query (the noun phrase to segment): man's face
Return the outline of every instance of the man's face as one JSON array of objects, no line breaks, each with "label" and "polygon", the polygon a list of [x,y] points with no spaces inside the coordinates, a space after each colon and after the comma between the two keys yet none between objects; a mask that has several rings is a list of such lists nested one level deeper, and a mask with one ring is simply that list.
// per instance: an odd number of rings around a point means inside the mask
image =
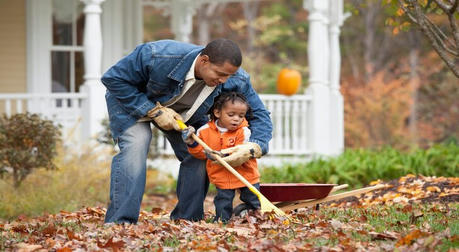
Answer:
[{"label": "man's face", "polygon": [[238,70],[238,67],[234,66],[226,61],[222,64],[218,65],[210,62],[207,55],[202,55],[199,60],[200,60],[199,68],[196,71],[195,76],[203,80],[209,86],[213,87],[223,83],[232,75]]}]

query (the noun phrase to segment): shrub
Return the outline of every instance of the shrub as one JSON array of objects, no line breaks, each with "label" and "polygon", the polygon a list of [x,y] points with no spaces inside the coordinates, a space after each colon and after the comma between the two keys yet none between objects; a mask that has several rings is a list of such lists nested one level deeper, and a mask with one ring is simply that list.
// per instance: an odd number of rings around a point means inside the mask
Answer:
[{"label": "shrub", "polygon": [[115,144],[111,135],[110,127],[109,126],[109,122],[108,118],[104,118],[101,123],[103,130],[98,133],[97,138],[97,142],[101,143],[102,144],[114,146]]},{"label": "shrub", "polygon": [[275,183],[284,182],[309,183],[321,183],[348,184],[352,187],[360,187],[378,179],[387,180],[398,178],[407,174],[415,174],[427,176],[439,176],[456,177],[459,171],[459,146],[453,143],[447,144],[436,145],[426,150],[422,149],[416,149],[410,152],[402,152],[393,148],[387,147],[379,150],[359,149],[353,149],[347,150],[340,156],[326,160],[322,159],[314,160],[308,163],[288,164],[278,167],[267,167],[262,170],[261,178],[263,182],[271,182]]},{"label": "shrub", "polygon": [[0,169],[2,172],[2,178],[11,176],[13,177],[14,185],[17,189],[21,183],[34,169],[39,168],[54,169],[56,168],[52,161],[53,158],[56,154],[56,144],[60,137],[61,133],[58,127],[54,125],[52,121],[42,119],[36,114],[25,113],[27,114],[16,114],[10,117],[3,115],[0,119]]}]

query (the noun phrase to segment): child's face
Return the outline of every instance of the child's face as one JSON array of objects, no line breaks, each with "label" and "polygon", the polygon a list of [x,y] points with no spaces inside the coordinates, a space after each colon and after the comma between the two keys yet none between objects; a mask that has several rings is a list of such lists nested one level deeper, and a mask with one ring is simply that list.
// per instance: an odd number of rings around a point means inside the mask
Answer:
[{"label": "child's face", "polygon": [[215,109],[213,111],[216,118],[218,118],[218,126],[228,129],[230,131],[235,131],[238,127],[243,121],[248,109],[247,105],[245,103],[238,101],[234,101],[234,103],[228,100],[223,106],[221,110]]}]

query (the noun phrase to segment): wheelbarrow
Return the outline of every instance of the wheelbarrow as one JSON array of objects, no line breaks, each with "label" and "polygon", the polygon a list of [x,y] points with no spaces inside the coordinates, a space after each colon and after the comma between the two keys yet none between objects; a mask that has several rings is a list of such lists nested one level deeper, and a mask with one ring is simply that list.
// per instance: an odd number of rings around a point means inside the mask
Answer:
[{"label": "wheelbarrow", "polygon": [[[347,188],[347,184],[342,185],[330,184],[317,184],[295,183],[266,183],[264,184],[260,184],[260,192],[277,207],[284,211],[290,211],[302,208],[318,206],[318,204],[341,199],[348,197],[355,196],[375,190],[384,188],[384,185],[377,185],[335,194],[332,193]],[[236,206],[233,211],[235,215],[239,215],[246,207],[244,203],[243,203]]]}]

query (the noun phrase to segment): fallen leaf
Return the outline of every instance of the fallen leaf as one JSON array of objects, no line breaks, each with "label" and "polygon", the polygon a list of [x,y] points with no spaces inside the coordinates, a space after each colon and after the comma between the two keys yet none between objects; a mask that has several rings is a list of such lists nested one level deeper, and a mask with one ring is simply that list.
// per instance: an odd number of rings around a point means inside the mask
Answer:
[{"label": "fallen leaf", "polygon": [[422,212],[419,210],[415,210],[410,217],[410,222],[411,224],[415,224],[417,220],[418,219],[424,215],[423,212]]},{"label": "fallen leaf", "polygon": [[160,214],[163,210],[160,208],[152,208],[151,213],[156,214]]},{"label": "fallen leaf", "polygon": [[341,222],[337,220],[333,219],[330,222],[331,226],[335,229],[340,229],[342,228],[344,224]]},{"label": "fallen leaf", "polygon": [[425,189],[428,191],[433,192],[441,192],[441,189],[439,187],[435,186],[429,186]]},{"label": "fallen leaf", "polygon": [[422,236],[425,236],[426,234],[417,229],[415,230],[413,230],[405,236],[398,240],[395,246],[398,247],[405,245],[410,245],[418,238]]},{"label": "fallen leaf", "polygon": [[23,243],[19,243],[15,245],[15,247],[17,250],[18,251],[34,251],[42,248],[42,246],[41,245],[33,244]]},{"label": "fallen leaf", "polygon": [[45,236],[54,236],[56,234],[57,230],[53,222],[49,223],[47,227],[42,230],[42,234]]},{"label": "fallen leaf", "polygon": [[398,238],[392,234],[386,233],[369,232],[373,240],[395,240]]},{"label": "fallen leaf", "polygon": [[55,251],[57,252],[72,252],[72,249],[68,247],[63,247],[65,248],[60,248]]},{"label": "fallen leaf", "polygon": [[13,226],[11,229],[12,231],[25,234],[26,233],[28,233],[27,227],[23,224],[19,224],[21,225]]},{"label": "fallen leaf", "polygon": [[114,251],[118,251],[123,248],[124,248],[125,242],[121,240],[116,242],[113,242],[113,237],[112,237],[104,244],[103,244],[98,241],[97,243],[98,247],[103,248],[110,248]]},{"label": "fallen leaf", "polygon": [[226,228],[227,231],[231,233],[234,232],[238,235],[245,236],[247,236],[252,233],[251,229],[243,227],[237,227],[235,228]]}]

